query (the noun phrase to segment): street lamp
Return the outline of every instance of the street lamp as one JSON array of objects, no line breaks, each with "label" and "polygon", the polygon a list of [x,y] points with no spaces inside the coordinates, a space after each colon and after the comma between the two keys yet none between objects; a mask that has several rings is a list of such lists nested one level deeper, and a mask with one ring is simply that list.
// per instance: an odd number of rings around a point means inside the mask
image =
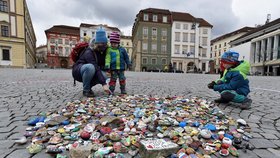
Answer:
[{"label": "street lamp", "polygon": [[196,19],[194,19],[194,23],[193,21],[191,29],[194,30],[194,52],[190,52],[189,56],[190,55],[194,55],[194,60],[193,69],[195,72],[196,63],[195,65],[195,60],[196,46],[196,28],[197,22],[196,24]]}]

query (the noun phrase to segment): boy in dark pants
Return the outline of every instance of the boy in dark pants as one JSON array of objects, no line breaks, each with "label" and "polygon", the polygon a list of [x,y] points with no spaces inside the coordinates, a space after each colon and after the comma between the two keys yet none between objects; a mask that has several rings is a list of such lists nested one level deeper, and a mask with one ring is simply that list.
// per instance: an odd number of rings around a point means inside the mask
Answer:
[{"label": "boy in dark pants", "polygon": [[112,34],[111,32],[110,39],[111,47],[108,48],[106,53],[105,66],[106,69],[110,70],[111,76],[109,84],[109,88],[112,94],[114,92],[116,84],[117,78],[119,78],[119,82],[121,91],[121,94],[125,94],[127,93],[125,88],[126,84],[126,79],[124,73],[126,66],[129,67],[131,66],[128,55],[125,49],[125,48],[119,46],[120,41],[120,37],[119,33],[115,32],[113,32]]},{"label": "boy in dark pants", "polygon": [[248,98],[247,97],[250,91],[249,86],[249,81],[247,77],[247,75],[249,72],[250,68],[250,64],[246,61],[238,61],[239,53],[230,51],[228,51],[223,54],[221,58],[221,62],[222,62],[225,68],[224,72],[223,77],[216,81],[212,81],[212,82],[208,84],[208,88],[215,90],[213,91],[217,91],[221,94],[220,98],[215,100],[216,103],[227,103],[232,102],[237,103],[240,107],[242,109],[249,109],[251,105],[252,100]]}]

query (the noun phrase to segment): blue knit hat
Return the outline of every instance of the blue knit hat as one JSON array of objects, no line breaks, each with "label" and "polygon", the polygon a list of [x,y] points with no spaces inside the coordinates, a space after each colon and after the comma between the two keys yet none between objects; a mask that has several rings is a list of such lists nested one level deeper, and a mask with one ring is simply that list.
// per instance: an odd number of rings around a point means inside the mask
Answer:
[{"label": "blue knit hat", "polygon": [[108,40],[106,36],[106,31],[104,29],[100,28],[96,31],[95,43],[107,43]]},{"label": "blue knit hat", "polygon": [[230,51],[226,51],[228,52],[224,52],[221,58],[223,60],[230,62],[239,62],[238,60],[239,56],[239,53],[238,52]]}]

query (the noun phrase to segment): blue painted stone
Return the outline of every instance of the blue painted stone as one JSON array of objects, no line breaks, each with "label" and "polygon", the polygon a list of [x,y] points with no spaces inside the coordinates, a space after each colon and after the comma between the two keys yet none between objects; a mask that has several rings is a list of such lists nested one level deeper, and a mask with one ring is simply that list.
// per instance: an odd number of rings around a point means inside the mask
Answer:
[{"label": "blue painted stone", "polygon": [[67,125],[71,123],[67,120],[64,121],[60,123],[63,125]]},{"label": "blue painted stone", "polygon": [[215,131],[216,129],[215,125],[208,123],[210,124],[206,124],[205,127],[206,128],[211,131]]},{"label": "blue painted stone", "polygon": [[188,124],[185,122],[180,122],[179,125],[179,126],[183,128]]},{"label": "blue painted stone", "polygon": [[200,123],[199,122],[195,122],[191,125],[194,127],[196,127],[200,126]]},{"label": "blue painted stone", "polygon": [[172,154],[171,156],[170,154],[170,158],[177,158],[177,155],[176,154]]},{"label": "blue painted stone", "polygon": [[228,139],[232,139],[235,138],[231,135],[226,133],[225,132],[224,137],[230,138]]},{"label": "blue painted stone", "polygon": [[219,137],[217,134],[213,134],[211,135],[212,139],[216,140],[220,138]]},{"label": "blue painted stone", "polygon": [[28,125],[33,126],[37,125],[35,124],[39,122],[44,122],[45,118],[46,117],[41,117],[43,116],[39,117],[34,117],[30,119],[29,118]]}]

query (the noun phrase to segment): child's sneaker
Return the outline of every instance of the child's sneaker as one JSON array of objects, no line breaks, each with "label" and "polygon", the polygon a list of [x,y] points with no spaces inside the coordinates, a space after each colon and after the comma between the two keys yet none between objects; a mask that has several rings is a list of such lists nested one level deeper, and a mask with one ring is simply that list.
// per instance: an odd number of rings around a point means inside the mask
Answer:
[{"label": "child's sneaker", "polygon": [[127,94],[126,90],[124,88],[122,91],[121,89],[121,94]]}]

